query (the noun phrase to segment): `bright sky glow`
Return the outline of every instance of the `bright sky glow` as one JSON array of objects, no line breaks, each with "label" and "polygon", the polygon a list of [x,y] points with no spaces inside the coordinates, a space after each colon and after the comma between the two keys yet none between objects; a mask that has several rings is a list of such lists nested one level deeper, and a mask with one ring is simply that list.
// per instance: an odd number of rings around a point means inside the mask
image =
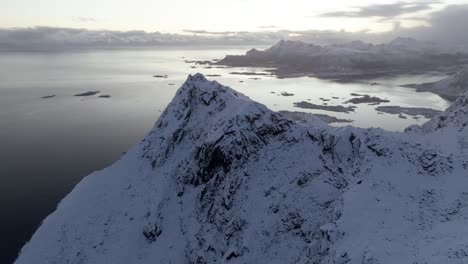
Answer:
[{"label": "bright sky glow", "polygon": [[419,18],[424,17],[431,12],[440,9],[449,4],[467,3],[468,1],[455,0],[443,1],[415,1],[405,3],[417,3],[431,2],[430,7],[424,10],[402,14],[392,18],[372,17],[365,17],[357,14],[353,17],[324,17],[319,15],[326,13],[355,11],[361,7],[386,4],[404,3],[400,1],[342,0],[329,0],[325,1],[299,0],[278,1],[268,0],[238,0],[234,1],[216,0],[174,0],[168,1],[150,0],[6,0],[1,0],[0,17],[0,28],[44,26],[95,29],[156,31],[172,33],[180,33],[187,29],[192,30],[223,31],[252,31],[285,29],[290,30],[330,29],[335,30],[358,31],[364,30],[377,31],[383,31],[391,29],[396,21],[401,21],[401,25],[408,27],[424,24]]}]

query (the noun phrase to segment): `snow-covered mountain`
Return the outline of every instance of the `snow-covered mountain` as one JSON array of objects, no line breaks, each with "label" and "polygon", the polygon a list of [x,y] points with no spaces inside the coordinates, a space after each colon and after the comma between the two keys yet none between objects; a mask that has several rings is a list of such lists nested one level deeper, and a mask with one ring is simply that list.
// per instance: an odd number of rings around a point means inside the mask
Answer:
[{"label": "snow-covered mountain", "polygon": [[420,42],[413,39],[398,38],[387,44],[381,44],[377,45],[365,43],[361,41],[355,41],[343,44],[323,45],[310,44],[299,41],[286,41],[282,40],[268,49],[261,51],[254,49],[248,51],[245,55],[227,56],[215,64],[239,67],[250,66],[275,68],[274,73],[282,77],[302,75],[313,75],[321,77],[331,77],[376,74],[395,73],[434,70],[444,67],[459,66],[466,62],[467,55],[443,54],[435,44]]},{"label": "snow-covered mountain", "polygon": [[396,54],[401,53],[406,53],[409,51],[420,53],[433,53],[435,54],[440,53],[437,49],[435,44],[420,42],[410,38],[398,38],[386,44],[373,44],[360,41],[354,41],[342,44],[320,45],[309,44],[299,41],[288,41],[282,40],[271,47],[265,50],[265,52],[281,56],[289,55],[314,56],[328,54],[333,55],[354,54],[362,52],[375,53],[392,53]]},{"label": "snow-covered mountain", "polygon": [[437,94],[442,97],[448,100],[453,101],[455,100],[467,90],[468,90],[468,67],[466,67],[455,74],[439,81],[431,83],[419,84],[415,84],[403,85],[406,87],[416,88],[417,91],[424,92],[431,92]]},{"label": "snow-covered mountain", "polygon": [[[399,37],[388,43],[389,47],[400,50],[411,51],[430,53],[441,53],[446,52],[446,51],[433,42],[424,42],[418,41],[412,38],[407,38]],[[384,46],[386,45],[381,45]]]},{"label": "snow-covered mountain", "polygon": [[[455,102],[443,113],[435,117],[427,122],[421,126],[410,126],[407,131],[431,132],[440,131],[439,133],[443,133],[444,131],[449,129],[461,132],[461,138],[468,136],[466,132],[468,125],[468,89],[465,89],[465,92],[455,100]],[[465,146],[468,142],[463,140],[458,143]]]},{"label": "snow-covered mountain", "polygon": [[302,263],[461,263],[468,263],[468,130],[465,122],[457,122],[467,110],[467,93],[432,123],[444,118],[444,125],[422,128],[416,127],[404,133],[392,133],[377,129],[362,129],[351,127],[332,127],[310,115],[307,123],[296,123],[228,87],[197,74],[189,77],[146,137],[111,166],[88,176],[59,204],[57,210],[45,219],[30,241],[23,249],[16,263]]}]

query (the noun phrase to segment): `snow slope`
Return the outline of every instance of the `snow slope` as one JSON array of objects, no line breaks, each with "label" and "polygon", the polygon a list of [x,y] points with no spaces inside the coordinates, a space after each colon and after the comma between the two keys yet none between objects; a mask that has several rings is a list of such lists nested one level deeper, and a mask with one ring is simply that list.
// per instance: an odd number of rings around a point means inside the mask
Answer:
[{"label": "snow slope", "polygon": [[302,263],[468,263],[468,161],[467,126],[458,115],[467,112],[466,95],[440,116],[448,117],[445,125],[424,128],[414,127],[406,133],[390,133],[380,129],[336,128],[310,116],[307,123],[296,123],[228,87],[197,74],[189,77],[146,137],[114,164],[83,179],[45,220],[22,251],[16,263]]}]

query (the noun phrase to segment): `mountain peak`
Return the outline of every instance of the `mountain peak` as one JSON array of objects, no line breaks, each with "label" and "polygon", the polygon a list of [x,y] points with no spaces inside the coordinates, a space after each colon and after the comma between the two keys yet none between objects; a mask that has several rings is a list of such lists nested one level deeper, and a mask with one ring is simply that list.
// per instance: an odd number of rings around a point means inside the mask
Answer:
[{"label": "mountain peak", "polygon": [[217,103],[222,103],[224,104],[228,101],[242,98],[246,99],[246,96],[237,92],[230,88],[222,85],[216,81],[208,80],[202,73],[197,73],[193,75],[189,75],[184,83],[176,93],[176,96],[169,105],[165,112],[168,110],[184,110],[204,106],[212,106]]},{"label": "mountain peak", "polygon": [[[219,147],[218,155],[229,152],[231,157],[235,152],[238,157],[248,157],[252,147],[266,143],[272,137],[287,131],[288,126],[293,122],[268,109],[265,106],[251,100],[246,96],[234,90],[215,81],[209,81],[201,74],[189,75],[188,79],[177,92],[175,97],[162,114],[145,140],[145,144],[151,144],[146,147],[145,155],[155,167],[167,163],[167,158],[177,146],[184,145],[190,155],[188,149],[201,148],[207,153],[206,146],[210,146],[210,152]],[[183,182],[199,182],[198,177],[192,175],[189,180]]]},{"label": "mountain peak", "polygon": [[242,94],[237,92],[230,88],[222,85],[216,81],[208,80],[202,73],[197,73],[193,75],[189,75],[184,83],[176,93],[176,96],[166,110],[170,109],[183,110],[190,107],[209,106],[216,102],[220,103],[222,101],[224,102],[238,98],[248,99],[249,98]]},{"label": "mountain peak", "polygon": [[286,48],[302,47],[307,46],[313,46],[313,44],[306,43],[302,41],[286,40],[281,40],[276,44],[269,48],[271,49]]},{"label": "mountain peak", "polygon": [[388,44],[393,45],[409,45],[414,44],[419,42],[413,38],[409,37],[397,37]]},{"label": "mountain peak", "polygon": [[186,82],[203,82],[208,81],[205,76],[201,73],[197,73],[193,75],[189,74],[186,80]]},{"label": "mountain peak", "polygon": [[[201,73],[189,77],[146,137],[116,163],[87,177],[60,203],[55,212],[45,219],[30,241],[23,249],[16,263],[230,263],[401,263],[463,263],[468,239],[464,219],[468,218],[466,189],[468,185],[466,156],[439,147],[441,137],[431,134],[414,137],[407,133],[388,133],[379,129],[342,128],[306,126],[292,121],[228,87],[206,79]],[[468,100],[455,103],[465,108]]]}]

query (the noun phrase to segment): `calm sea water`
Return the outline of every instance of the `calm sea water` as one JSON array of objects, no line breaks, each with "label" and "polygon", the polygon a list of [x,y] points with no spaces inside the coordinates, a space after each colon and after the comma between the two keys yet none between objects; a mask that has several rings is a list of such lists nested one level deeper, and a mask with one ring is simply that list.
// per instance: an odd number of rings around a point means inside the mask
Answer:
[{"label": "calm sea water", "polygon": [[[353,125],[364,127],[378,126],[390,130],[400,130],[411,124],[420,123],[425,120],[403,119],[390,115],[378,115],[372,106],[360,105],[355,113],[348,114],[306,110],[293,107],[293,103],[310,99],[311,103],[322,104],[320,97],[330,99],[329,105],[339,104],[350,98],[350,93],[363,93],[390,100],[389,105],[428,107],[444,110],[449,104],[434,94],[416,93],[410,89],[398,87],[399,84],[429,82],[444,77],[436,74],[382,78],[368,81],[380,84],[352,83],[345,84],[311,78],[279,79],[261,76],[262,80],[252,80],[249,76],[229,75],[233,71],[247,71],[255,69],[207,69],[202,66],[192,67],[183,60],[199,60],[221,58],[226,54],[242,54],[251,47],[220,48],[161,48],[157,49],[54,53],[0,53],[0,139],[0,263],[9,263],[13,261],[21,247],[26,242],[43,219],[54,210],[57,204],[83,176],[110,164],[132,145],[138,142],[151,127],[189,73],[220,74],[215,79],[232,87],[275,110],[285,110],[321,113],[354,120]],[[72,95],[88,91],[97,91],[113,96],[108,99],[96,97],[76,97]],[[168,79],[152,78],[156,74],[168,74]],[[280,92],[294,93],[289,97],[278,96]],[[46,95],[57,95],[53,98],[41,99]]]}]

